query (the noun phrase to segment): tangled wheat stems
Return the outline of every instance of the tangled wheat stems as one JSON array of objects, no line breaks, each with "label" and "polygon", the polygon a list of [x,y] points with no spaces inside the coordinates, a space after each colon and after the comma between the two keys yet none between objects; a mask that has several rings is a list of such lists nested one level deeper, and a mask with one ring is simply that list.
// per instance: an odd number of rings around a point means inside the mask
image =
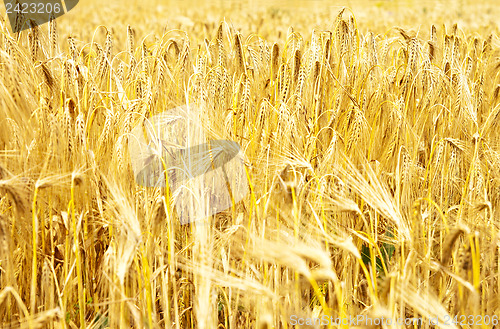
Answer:
[{"label": "tangled wheat stems", "polygon": [[[121,32],[102,26],[87,38],[61,33],[61,24],[34,28],[13,36],[2,22],[0,44],[1,105],[0,230],[0,322],[2,326],[38,328],[82,327],[215,328],[288,328],[291,315],[316,318],[324,315],[343,318],[360,314],[390,318],[427,318],[465,315],[498,317],[498,259],[499,155],[498,116],[500,112],[498,74],[500,67],[497,29],[462,29],[459,25],[429,26],[426,32],[398,27],[361,29],[351,10],[343,9],[322,29],[299,30],[290,27],[276,39],[242,32],[231,22],[196,24],[189,30],[167,29],[161,34],[141,35],[138,27],[126,26]],[[209,218],[206,225],[180,225],[169,189],[136,186],[127,147],[132,129],[154,115],[186,103],[199,109],[209,138],[237,141],[251,163],[246,168],[250,194],[227,210]],[[264,17],[278,21],[283,14],[278,11]]]}]

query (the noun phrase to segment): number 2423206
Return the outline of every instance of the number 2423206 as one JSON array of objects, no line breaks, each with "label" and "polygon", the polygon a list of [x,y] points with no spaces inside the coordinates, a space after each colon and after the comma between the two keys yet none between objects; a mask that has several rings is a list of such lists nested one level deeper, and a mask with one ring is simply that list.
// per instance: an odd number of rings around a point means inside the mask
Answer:
[{"label": "number 2423206", "polygon": [[7,14],[19,13],[20,14],[48,14],[52,13],[59,14],[63,9],[60,3],[20,3],[14,4],[10,3],[6,3],[6,8]]}]

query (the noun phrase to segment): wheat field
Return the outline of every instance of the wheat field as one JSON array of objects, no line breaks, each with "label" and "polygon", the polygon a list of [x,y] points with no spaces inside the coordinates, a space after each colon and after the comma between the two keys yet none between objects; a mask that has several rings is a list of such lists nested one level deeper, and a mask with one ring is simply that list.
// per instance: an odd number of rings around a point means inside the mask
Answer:
[{"label": "wheat field", "polygon": [[[102,2],[88,0],[55,21],[14,34],[2,10],[0,45],[0,328],[259,328],[500,328],[500,248],[500,41],[497,20],[500,9],[494,2],[449,1],[356,1],[333,5],[327,1],[157,1],[141,2],[133,0]],[[201,220],[183,224],[174,202],[175,195],[168,187],[146,187],[136,183],[129,147],[131,132],[153,116],[180,106],[195,107],[208,137],[230,140],[239,143],[248,193],[226,209]]]}]

